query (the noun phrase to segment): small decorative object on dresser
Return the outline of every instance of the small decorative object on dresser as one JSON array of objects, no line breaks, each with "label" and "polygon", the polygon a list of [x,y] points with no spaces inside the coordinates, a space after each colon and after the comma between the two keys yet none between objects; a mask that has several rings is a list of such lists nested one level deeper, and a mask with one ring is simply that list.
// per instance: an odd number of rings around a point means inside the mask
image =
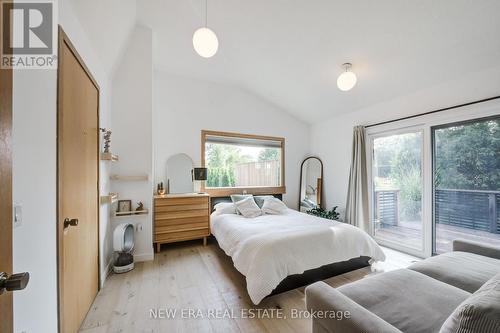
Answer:
[{"label": "small decorative object on dresser", "polygon": [[161,244],[196,239],[203,239],[204,246],[206,243],[206,239],[210,234],[210,226],[209,222],[210,216],[210,196],[205,193],[187,193],[183,194],[169,194],[154,197],[154,243],[158,252],[159,252]]},{"label": "small decorative object on dresser", "polygon": [[158,184],[157,187],[157,195],[163,195],[165,194],[165,190],[163,184],[163,182],[162,182]]},{"label": "small decorative object on dresser", "polygon": [[144,204],[142,202],[138,202],[138,207],[134,210],[138,213],[135,214],[140,214],[140,212],[144,210]]},{"label": "small decorative object on dresser", "polygon": [[201,183],[207,180],[208,169],[204,167],[199,167],[201,168],[193,168],[191,172],[192,172],[192,179],[195,184],[195,192],[200,193],[201,193]]}]

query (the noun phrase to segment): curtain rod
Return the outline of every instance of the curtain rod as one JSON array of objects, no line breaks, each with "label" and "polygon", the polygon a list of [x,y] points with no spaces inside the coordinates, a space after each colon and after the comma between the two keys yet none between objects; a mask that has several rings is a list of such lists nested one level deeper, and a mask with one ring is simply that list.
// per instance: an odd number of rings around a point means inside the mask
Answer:
[{"label": "curtain rod", "polygon": [[365,126],[365,128],[373,127],[376,126],[390,123],[409,119],[427,115],[435,113],[449,110],[476,104],[485,102],[497,99],[500,99],[500,95],[496,96],[471,102],[466,103],[444,108],[426,112],[425,113],[417,114],[400,118],[392,120],[385,121]]}]

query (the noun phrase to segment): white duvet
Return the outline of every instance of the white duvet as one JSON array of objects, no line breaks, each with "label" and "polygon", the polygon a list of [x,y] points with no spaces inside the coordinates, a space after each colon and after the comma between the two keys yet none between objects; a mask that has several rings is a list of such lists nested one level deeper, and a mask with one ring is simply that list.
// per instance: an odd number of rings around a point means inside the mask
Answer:
[{"label": "white duvet", "polygon": [[300,274],[307,270],[319,267],[328,264],[344,261],[361,256],[371,257],[373,261],[385,261],[385,255],[379,246],[367,233],[352,225],[320,218],[288,209],[284,215],[264,215],[254,218],[246,218],[240,215],[233,214],[211,215],[211,231],[226,254],[232,257],[236,269],[246,277],[248,294],[254,304],[259,304],[263,298],[270,294],[285,277],[294,274]]}]

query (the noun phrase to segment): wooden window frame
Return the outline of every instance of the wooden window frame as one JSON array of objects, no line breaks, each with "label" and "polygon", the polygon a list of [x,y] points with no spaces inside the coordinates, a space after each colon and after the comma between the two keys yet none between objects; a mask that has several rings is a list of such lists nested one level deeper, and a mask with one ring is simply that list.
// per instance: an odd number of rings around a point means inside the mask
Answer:
[{"label": "wooden window frame", "polygon": [[234,187],[212,188],[206,188],[204,181],[201,186],[201,191],[209,194],[213,197],[224,197],[233,194],[238,194],[245,193],[257,195],[272,194],[282,194],[286,193],[285,178],[285,138],[279,137],[266,136],[217,131],[203,130],[201,132],[201,166],[206,167],[205,154],[205,147],[207,136],[214,136],[238,138],[273,141],[280,142],[281,148],[281,186],[276,187],[266,186],[259,187],[255,186],[249,187]]}]

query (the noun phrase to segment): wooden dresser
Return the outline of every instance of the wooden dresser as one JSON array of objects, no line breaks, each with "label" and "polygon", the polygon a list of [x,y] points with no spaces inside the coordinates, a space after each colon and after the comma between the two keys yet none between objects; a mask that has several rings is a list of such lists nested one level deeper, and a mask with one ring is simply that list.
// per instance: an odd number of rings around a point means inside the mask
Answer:
[{"label": "wooden dresser", "polygon": [[154,197],[154,242],[157,252],[160,250],[161,244],[196,239],[203,239],[204,246],[206,243],[206,237],[210,235],[210,227],[209,223],[210,213],[210,196],[207,194],[189,193],[187,194],[175,194],[159,195]]}]

